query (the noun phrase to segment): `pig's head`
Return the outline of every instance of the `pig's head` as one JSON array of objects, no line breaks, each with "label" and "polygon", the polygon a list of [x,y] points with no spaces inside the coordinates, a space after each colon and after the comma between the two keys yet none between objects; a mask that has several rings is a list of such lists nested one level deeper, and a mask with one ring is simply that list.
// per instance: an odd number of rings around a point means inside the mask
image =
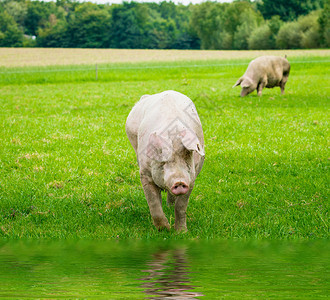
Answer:
[{"label": "pig's head", "polygon": [[255,90],[257,86],[253,82],[249,77],[241,77],[235,84],[233,87],[235,87],[239,85],[241,85],[242,88],[240,96],[243,97],[247,95]]},{"label": "pig's head", "polygon": [[159,135],[156,133],[152,133],[149,138],[149,143],[147,149],[148,157],[151,159],[150,164],[152,178],[156,185],[176,196],[185,194],[193,187],[196,176],[195,171],[195,161],[194,156],[203,156],[205,155],[203,147],[195,134],[189,130],[185,129],[172,136]]}]

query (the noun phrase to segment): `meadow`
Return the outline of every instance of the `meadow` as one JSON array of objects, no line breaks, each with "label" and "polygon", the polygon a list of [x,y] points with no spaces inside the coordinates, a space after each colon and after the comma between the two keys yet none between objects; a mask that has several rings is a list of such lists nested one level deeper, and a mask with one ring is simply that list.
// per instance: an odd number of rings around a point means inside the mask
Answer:
[{"label": "meadow", "polygon": [[[244,98],[239,98],[240,88],[231,88],[237,79],[243,74],[252,56],[260,53],[245,52],[229,57],[203,59],[199,56],[172,60],[162,59],[130,62],[126,60],[99,63],[97,77],[94,62],[90,61],[86,64],[77,62],[73,65],[37,64],[44,58],[36,56],[34,65],[1,64],[0,71],[0,238],[46,238],[151,239],[156,238],[171,239],[255,238],[312,239],[328,237],[329,151],[329,97],[330,51],[290,51],[289,57],[291,72],[284,95],[280,95],[280,88],[264,89],[262,97],[257,97],[256,92]],[[140,182],[135,154],[125,134],[126,117],[134,104],[142,95],[158,93],[165,90],[176,90],[190,97],[196,105],[204,129],[206,158],[202,171],[197,179],[187,210],[188,233],[178,234],[173,230],[159,232],[154,228]],[[174,210],[167,207],[164,193],[163,206],[170,223],[174,226]],[[271,52],[280,55],[284,52]]]}]

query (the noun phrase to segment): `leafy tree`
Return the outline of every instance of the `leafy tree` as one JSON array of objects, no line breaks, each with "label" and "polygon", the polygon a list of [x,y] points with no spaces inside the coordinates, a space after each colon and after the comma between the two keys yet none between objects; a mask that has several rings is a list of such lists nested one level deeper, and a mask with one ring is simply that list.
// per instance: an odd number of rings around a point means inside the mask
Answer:
[{"label": "leafy tree", "polygon": [[87,48],[103,48],[109,46],[110,34],[110,16],[108,11],[104,9],[101,9],[98,5],[88,2],[77,6],[74,12],[74,16],[68,24],[67,32],[70,36],[71,44],[72,47]]},{"label": "leafy tree", "polygon": [[256,29],[258,25],[258,19],[257,21],[258,16],[251,10],[246,13],[243,13],[241,19],[241,24],[237,26],[233,39],[233,48],[236,49],[244,50],[248,49],[248,40],[250,36],[254,29]]},{"label": "leafy tree", "polygon": [[14,20],[21,28],[23,28],[27,13],[27,4],[24,2],[12,1],[8,1],[10,2],[6,2],[4,6],[5,10]]},{"label": "leafy tree", "polygon": [[233,36],[229,33],[225,31],[221,34],[221,49],[225,49],[228,50],[232,49],[233,41]]},{"label": "leafy tree", "polygon": [[10,15],[5,11],[4,12],[0,12],[0,47],[21,47],[23,44],[23,35],[22,31],[18,28],[17,24],[12,16]]},{"label": "leafy tree", "polygon": [[[140,20],[139,22],[141,30],[141,39],[140,43],[142,48],[160,49],[164,49],[171,48],[172,43],[175,39],[176,31],[176,26],[174,20],[170,19],[163,18],[161,14],[157,8],[159,6],[148,6],[146,10],[145,6],[143,10],[144,12],[142,19],[140,14]],[[138,7],[143,7],[142,5]]]},{"label": "leafy tree", "polygon": [[112,32],[111,37],[110,46],[114,48],[142,48],[142,30],[140,25],[144,20],[138,14],[139,11],[135,9],[138,4],[133,2],[131,3],[125,3],[124,1],[123,5],[117,5],[112,11],[112,15],[111,26]]},{"label": "leafy tree", "polygon": [[273,35],[276,35],[278,32],[283,23],[283,22],[278,15],[274,15],[274,17],[273,15],[269,21],[268,19],[268,23],[267,23],[270,30]]},{"label": "leafy tree", "polygon": [[318,19],[319,15],[319,11],[314,11],[308,15],[299,17],[297,21],[285,23],[281,28],[278,33],[276,40],[277,46],[280,48],[287,48],[285,49],[294,48],[316,48],[320,46],[319,26]]},{"label": "leafy tree", "polygon": [[193,13],[191,20],[192,26],[201,40],[201,45],[203,49],[248,49],[248,39],[252,31],[264,21],[261,14],[255,11],[252,4],[246,1],[239,1],[228,4],[222,4],[207,2],[195,7]]},{"label": "leafy tree", "polygon": [[175,49],[200,49],[200,40],[195,32],[194,32],[190,30],[186,30],[188,31],[180,32],[179,34],[176,38],[174,42],[173,47]]},{"label": "leafy tree", "polygon": [[271,35],[269,39],[269,49],[276,49],[276,37],[280,29],[283,24],[283,22],[278,15],[274,15],[276,16],[272,16],[270,20],[267,20],[267,24],[271,32]]},{"label": "leafy tree", "polygon": [[324,6],[324,8],[321,12],[319,19],[318,18],[319,28],[320,42],[321,46],[326,47],[330,47],[330,1],[328,0],[327,0]]},{"label": "leafy tree", "polygon": [[[116,48],[195,49],[245,49],[302,48],[329,47],[330,41],[329,9],[330,5],[330,0],[259,0],[255,1],[243,0],[236,0],[231,3],[206,2],[195,5],[191,4],[187,6],[164,1],[159,4],[153,3],[138,3],[134,2],[109,5],[100,5],[89,2],[83,3],[71,0],[56,0],[56,2],[49,2],[26,0],[0,0],[1,25],[0,32],[1,45],[12,46],[69,47],[98,48],[112,47]],[[312,14],[307,14],[324,5],[324,9]],[[290,21],[283,25],[283,20]],[[37,36],[35,41],[32,36]],[[266,19],[265,23],[262,13]]]},{"label": "leafy tree", "polygon": [[299,26],[298,22],[294,21],[295,22],[289,22],[284,24],[280,29],[276,38],[276,44],[278,48],[283,49],[291,49],[289,48],[295,49],[300,48],[300,42],[302,38],[302,33]]},{"label": "leafy tree", "polygon": [[200,41],[196,33],[190,26],[190,20],[192,12],[193,5],[185,6],[181,4],[176,5],[172,2],[163,1],[160,5],[156,5],[153,9],[160,13],[160,16],[164,19],[170,22],[173,21],[174,23],[174,30],[172,33],[171,41],[168,48],[185,49],[193,49],[200,48]]},{"label": "leafy tree", "polygon": [[64,19],[66,14],[65,10],[61,7],[57,7],[55,3],[51,2],[28,1],[27,4],[27,13],[25,21],[25,33],[29,35],[33,35],[37,36],[40,29],[43,29],[49,26],[49,18],[51,14],[55,15],[57,19]]},{"label": "leafy tree", "polygon": [[161,17],[160,13],[154,10],[150,10],[150,14],[147,21],[143,31],[143,42],[142,44],[143,48],[161,49],[165,49],[169,48],[174,39],[175,33],[175,24],[173,20],[169,21]]},{"label": "leafy tree", "polygon": [[261,26],[256,28],[251,34],[248,41],[248,48],[253,50],[262,49],[273,49],[275,46],[273,41],[272,40],[272,33],[270,29],[268,24],[265,24]]},{"label": "leafy tree", "polygon": [[191,26],[201,41],[201,49],[220,49],[222,44],[223,36],[223,31],[222,27],[223,23],[223,16],[225,4],[221,4],[212,2],[205,2],[195,6],[193,9],[191,19]]},{"label": "leafy tree", "polygon": [[251,3],[250,3],[246,1],[238,1],[232,3],[227,6],[224,12],[223,17],[223,26],[224,30],[233,36],[237,30],[237,29],[244,21],[248,20],[250,21],[252,17],[249,19],[249,15],[253,14],[254,16],[253,17],[255,17],[255,12],[252,7]]},{"label": "leafy tree", "polygon": [[321,8],[323,4],[323,0],[264,0],[256,4],[258,8],[264,17],[265,19],[269,19],[275,15],[279,15],[283,21],[291,21],[295,20],[299,16],[308,14],[310,11]]},{"label": "leafy tree", "polygon": [[68,24],[64,21],[60,20],[53,25],[55,26],[51,26],[47,28],[40,28],[38,32],[37,42],[37,46],[40,47],[58,47],[67,48],[72,46],[70,38],[69,40],[68,28]]},{"label": "leafy tree", "polygon": [[298,22],[299,26],[300,24],[300,29],[302,33],[301,47],[304,48],[316,48],[320,47],[320,42],[319,25],[318,21],[320,13],[320,11],[313,11],[308,15],[299,17]]},{"label": "leafy tree", "polygon": [[248,41],[249,47],[249,49],[276,49],[276,36],[281,27],[283,23],[280,18],[279,16],[272,16],[272,18],[271,19],[266,21],[266,23],[255,29],[251,34]]},{"label": "leafy tree", "polygon": [[173,2],[169,2],[163,1],[157,6],[156,10],[160,12],[162,18],[167,19],[173,19],[173,20],[177,19],[177,4],[176,6]]}]

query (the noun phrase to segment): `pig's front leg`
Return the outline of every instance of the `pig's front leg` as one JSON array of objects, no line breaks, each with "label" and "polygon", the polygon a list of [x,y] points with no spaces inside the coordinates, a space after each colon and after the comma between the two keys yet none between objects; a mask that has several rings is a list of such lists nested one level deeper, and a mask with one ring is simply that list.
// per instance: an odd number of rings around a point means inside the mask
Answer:
[{"label": "pig's front leg", "polygon": [[259,83],[259,84],[257,88],[257,95],[260,96],[262,95],[262,91],[265,85],[265,84],[266,83],[263,82]]},{"label": "pig's front leg", "polygon": [[257,87],[257,95],[260,96],[262,95],[262,91],[264,87],[265,88],[267,86],[268,82],[267,78],[265,75],[260,81]]},{"label": "pig's front leg", "polygon": [[190,189],[187,194],[178,196],[175,202],[175,230],[178,231],[183,231],[183,232],[187,231],[186,218],[186,212],[190,194],[191,194],[192,189]]},{"label": "pig's front leg", "polygon": [[167,192],[167,204],[168,206],[172,206],[174,205],[176,200],[176,196],[175,196],[171,194],[169,193],[171,192]]},{"label": "pig's front leg", "polygon": [[152,216],[153,222],[157,229],[161,230],[165,228],[169,230],[170,226],[168,221],[162,209],[162,205],[161,192],[160,188],[155,185],[150,179],[149,177],[141,175],[141,181],[148,204],[151,216]]}]

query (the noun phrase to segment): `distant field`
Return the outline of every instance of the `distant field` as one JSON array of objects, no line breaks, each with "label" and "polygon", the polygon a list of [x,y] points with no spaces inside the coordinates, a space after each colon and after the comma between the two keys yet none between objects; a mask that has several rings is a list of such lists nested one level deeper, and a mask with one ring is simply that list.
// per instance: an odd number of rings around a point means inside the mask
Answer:
[{"label": "distant field", "polygon": [[123,63],[152,62],[165,62],[201,60],[249,59],[262,55],[277,55],[281,56],[288,55],[288,57],[301,57],[318,56],[323,57],[330,56],[330,50],[280,50],[258,51],[233,51],[181,50],[129,50],[107,49],[66,49],[58,48],[54,49],[50,48],[0,48],[0,67],[47,66],[59,65],[100,64]]},{"label": "distant field", "polygon": [[[280,55],[288,53],[292,67],[285,94],[281,96],[279,88],[265,90],[260,98],[254,93],[244,98],[239,98],[240,88],[230,88],[244,72],[251,56],[258,56],[262,52],[206,51],[182,51],[35,49],[0,49],[1,65],[8,64],[0,72],[0,238],[52,238],[151,239],[160,237],[168,239],[255,238],[327,238],[329,234],[329,161],[330,55],[328,50],[270,52]],[[136,157],[124,131],[126,117],[136,101],[143,95],[157,93],[169,89],[176,90],[190,97],[196,105],[204,128],[206,157],[202,171],[197,179],[188,207],[187,234],[179,235],[174,232],[159,232],[154,228],[140,182]],[[167,207],[164,200],[164,211],[173,226],[174,210]],[[97,77],[92,65],[96,62],[104,64]],[[79,64],[83,61],[90,66],[49,66],[56,64]],[[18,62],[3,58],[6,51],[17,58]],[[102,58],[101,53],[109,55]]]}]

